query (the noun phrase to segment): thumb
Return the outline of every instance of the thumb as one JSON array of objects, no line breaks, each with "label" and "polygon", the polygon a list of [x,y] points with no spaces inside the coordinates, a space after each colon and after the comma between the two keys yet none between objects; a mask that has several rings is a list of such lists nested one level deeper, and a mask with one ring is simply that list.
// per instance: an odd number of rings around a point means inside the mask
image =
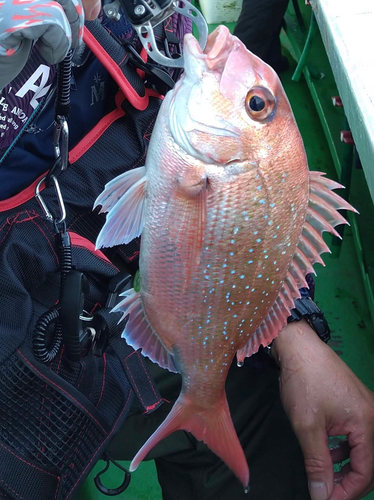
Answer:
[{"label": "thumb", "polygon": [[328,444],[328,436],[324,427],[319,427],[316,421],[312,425],[306,426],[304,421],[302,428],[295,430],[297,436],[304,456],[305,467],[307,472],[310,495],[312,500],[328,500],[333,490],[333,464]]}]

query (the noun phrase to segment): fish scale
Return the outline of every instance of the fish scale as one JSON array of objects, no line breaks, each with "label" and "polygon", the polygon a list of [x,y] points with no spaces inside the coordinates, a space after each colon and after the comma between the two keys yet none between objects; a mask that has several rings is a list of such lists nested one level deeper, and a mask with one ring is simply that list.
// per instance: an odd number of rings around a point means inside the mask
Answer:
[{"label": "fish scale", "polygon": [[[190,431],[196,438],[204,441],[232,470],[247,492],[249,480],[248,464],[232,423],[225,393],[225,379],[235,355],[239,366],[262,345],[266,346],[277,336],[286,322],[301,287],[306,286],[305,276],[328,248],[322,237],[324,230],[337,235],[334,226],[346,222],[336,209],[355,210],[331,190],[342,187],[317,172],[309,172],[303,144],[287,99],[277,76],[272,69],[248,51],[242,43],[221,26],[211,34],[204,53],[191,35],[185,38],[185,72],[178,84],[165,97],[151,138],[145,166],[123,174],[108,184],[96,202],[108,215],[96,246],[111,246],[131,241],[136,236],[142,235],[139,264],[141,289],[126,291],[123,299],[113,310],[128,318],[123,334],[129,344],[162,367],[182,375],[181,394],[166,419],[138,452],[131,465],[132,471],[160,440],[179,429]],[[252,95],[264,103],[263,109],[253,111],[250,106]]]}]

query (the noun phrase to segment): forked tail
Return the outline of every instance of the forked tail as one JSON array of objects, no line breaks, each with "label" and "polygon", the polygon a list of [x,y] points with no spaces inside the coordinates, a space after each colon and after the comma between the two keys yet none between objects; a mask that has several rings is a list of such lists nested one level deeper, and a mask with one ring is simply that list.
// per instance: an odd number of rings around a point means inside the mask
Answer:
[{"label": "forked tail", "polygon": [[189,401],[187,397],[181,395],[176,402],[168,416],[165,420],[138,452],[132,461],[130,467],[130,471],[134,471],[149,452],[156,444],[169,435],[178,430],[186,430],[192,433],[196,439],[203,441],[216,455],[220,457],[239,479],[243,485],[245,492],[249,491],[249,468],[242,448],[233,425],[228,406],[225,395],[214,409],[202,411],[199,407]]}]

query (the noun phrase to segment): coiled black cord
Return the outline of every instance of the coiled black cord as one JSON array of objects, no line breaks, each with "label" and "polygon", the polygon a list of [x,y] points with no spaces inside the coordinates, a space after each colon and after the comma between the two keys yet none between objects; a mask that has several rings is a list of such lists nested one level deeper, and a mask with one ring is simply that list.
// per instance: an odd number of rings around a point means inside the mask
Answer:
[{"label": "coiled black cord", "polygon": [[56,116],[60,115],[61,116],[68,117],[70,109],[70,94],[71,78],[72,56],[72,50],[70,50],[64,60],[58,65],[57,74],[57,91],[55,104],[55,108]]},{"label": "coiled black cord", "polygon": [[[40,362],[47,363],[51,362],[57,354],[61,345],[63,336],[60,319],[60,307],[54,306],[40,317],[34,329],[33,336],[33,348],[35,356]],[[72,268],[72,256],[70,236],[65,229],[61,232],[58,232],[55,237],[57,247],[59,252],[60,262],[60,301],[62,296],[67,274]],[[54,324],[54,332],[50,331]]]},{"label": "coiled black cord", "polygon": [[[59,308],[55,306],[43,314],[39,319],[34,329],[33,338],[33,348],[36,358],[43,363],[49,363],[55,358],[60,348],[62,340],[62,331],[59,322]],[[55,328],[52,334],[47,333],[55,323]],[[49,339],[49,335],[53,335],[54,336]]]}]

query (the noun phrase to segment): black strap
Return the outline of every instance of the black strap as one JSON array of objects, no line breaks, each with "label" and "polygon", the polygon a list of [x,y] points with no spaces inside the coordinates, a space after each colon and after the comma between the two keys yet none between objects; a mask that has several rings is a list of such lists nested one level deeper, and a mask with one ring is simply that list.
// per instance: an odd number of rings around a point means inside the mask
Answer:
[{"label": "black strap", "polygon": [[13,500],[43,500],[48,499],[53,500],[57,499],[60,477],[53,473],[42,469],[39,464],[35,464],[20,457],[4,444],[0,443],[0,488],[6,492]]},{"label": "black strap", "polygon": [[138,351],[134,351],[132,347],[128,346],[124,340],[120,338],[110,344],[115,350],[120,359],[125,372],[140,405],[144,412],[148,414],[152,412],[162,405],[164,401],[155,385],[151,376],[145,364],[144,359]]},{"label": "black strap", "polygon": [[85,26],[98,42],[107,54],[108,61],[112,60],[120,69],[124,76],[135,91],[142,98],[145,94],[145,88],[142,80],[134,68],[133,68],[127,64],[130,56],[130,54],[124,45],[120,44],[102,25],[98,20],[93,21],[86,21]]}]

